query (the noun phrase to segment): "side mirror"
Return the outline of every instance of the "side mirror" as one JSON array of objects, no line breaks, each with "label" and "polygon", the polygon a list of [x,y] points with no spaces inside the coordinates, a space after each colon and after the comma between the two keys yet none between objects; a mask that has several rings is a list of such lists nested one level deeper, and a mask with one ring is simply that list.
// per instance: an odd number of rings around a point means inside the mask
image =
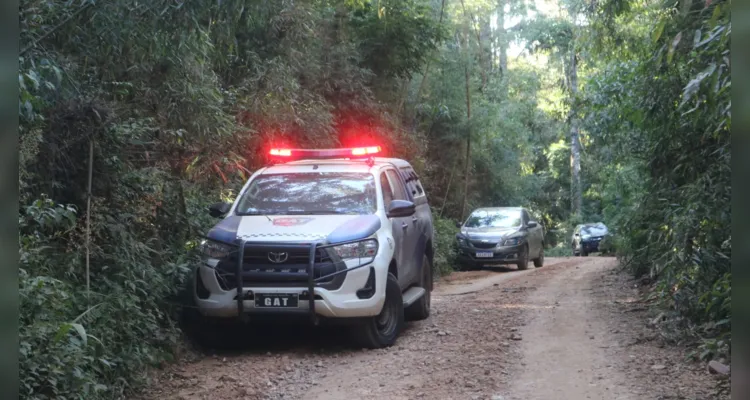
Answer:
[{"label": "side mirror", "polygon": [[414,214],[416,206],[413,202],[404,200],[393,200],[390,204],[387,211],[387,217],[390,218],[408,217]]},{"label": "side mirror", "polygon": [[462,223],[460,221],[455,223],[456,227],[460,229],[462,227]]},{"label": "side mirror", "polygon": [[220,203],[215,203],[209,206],[208,209],[210,215],[215,218],[219,218],[227,214],[231,208],[230,204],[222,202],[218,202]]},{"label": "side mirror", "polygon": [[527,227],[530,228],[534,228],[538,226],[538,223],[534,221],[530,221],[527,223]]}]

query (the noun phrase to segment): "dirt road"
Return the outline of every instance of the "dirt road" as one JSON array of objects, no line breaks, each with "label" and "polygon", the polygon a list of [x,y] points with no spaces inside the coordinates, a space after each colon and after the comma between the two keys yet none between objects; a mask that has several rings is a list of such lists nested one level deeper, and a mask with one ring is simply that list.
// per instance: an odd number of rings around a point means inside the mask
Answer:
[{"label": "dirt road", "polygon": [[697,399],[720,398],[715,387],[718,382],[699,365],[684,362],[684,350],[663,344],[646,323],[645,307],[638,304],[637,291],[624,275],[616,273],[616,259],[601,257],[582,258],[548,258],[544,268],[517,271],[513,268],[456,273],[438,283],[433,296],[432,315],[428,320],[409,324],[396,345],[388,349],[370,351],[350,348],[340,329],[278,328],[264,334],[248,333],[248,344],[237,350],[202,357],[193,362],[175,366],[157,376],[144,399],[506,399]]}]

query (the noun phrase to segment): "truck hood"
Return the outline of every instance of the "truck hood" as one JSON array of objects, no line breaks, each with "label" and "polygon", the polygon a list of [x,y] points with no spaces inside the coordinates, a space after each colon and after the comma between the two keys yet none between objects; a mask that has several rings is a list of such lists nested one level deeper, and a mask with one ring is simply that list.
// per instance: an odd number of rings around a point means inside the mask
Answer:
[{"label": "truck hood", "polygon": [[211,229],[207,234],[208,238],[232,244],[237,238],[255,242],[325,242],[329,243],[356,240],[367,237],[375,233],[380,227],[380,219],[375,215],[326,215],[260,216],[256,215],[248,216],[231,215],[227,217]]},{"label": "truck hood", "polygon": [[498,241],[515,233],[519,232],[520,228],[501,228],[493,227],[471,228],[464,228],[461,229],[461,235],[462,235],[470,240],[479,240]]}]

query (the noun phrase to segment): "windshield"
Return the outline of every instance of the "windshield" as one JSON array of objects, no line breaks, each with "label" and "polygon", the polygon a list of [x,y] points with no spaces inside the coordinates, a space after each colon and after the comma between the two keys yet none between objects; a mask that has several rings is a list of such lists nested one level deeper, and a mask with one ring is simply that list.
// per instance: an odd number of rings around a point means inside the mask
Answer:
[{"label": "windshield", "polygon": [[603,224],[599,223],[600,224],[586,225],[581,227],[581,236],[602,236],[607,235],[608,231],[607,227]]},{"label": "windshield", "polygon": [[468,228],[481,228],[485,227],[508,228],[517,227],[521,226],[521,212],[518,210],[494,210],[490,211],[484,210],[482,211],[476,211],[471,214],[467,220],[464,226]]},{"label": "windshield", "polygon": [[376,194],[374,177],[368,173],[324,172],[326,173],[293,173],[260,175],[254,179],[239,201],[236,211],[237,215],[262,215],[353,214],[357,215],[372,214],[376,211]]}]

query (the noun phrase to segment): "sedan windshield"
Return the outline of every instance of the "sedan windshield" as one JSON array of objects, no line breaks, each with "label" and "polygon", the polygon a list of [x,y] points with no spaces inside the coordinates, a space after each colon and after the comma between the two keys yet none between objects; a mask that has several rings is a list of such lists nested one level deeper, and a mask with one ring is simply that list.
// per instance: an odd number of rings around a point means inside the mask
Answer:
[{"label": "sedan windshield", "polygon": [[482,210],[473,212],[469,217],[464,226],[468,228],[478,228],[489,227],[506,228],[519,227],[521,224],[521,212],[518,210]]},{"label": "sedan windshield", "polygon": [[242,196],[237,207],[237,215],[298,215],[321,214],[353,214],[358,215],[371,214],[376,211],[376,194],[374,177],[367,173],[324,172],[326,173],[293,173],[261,175],[255,178]]},{"label": "sedan windshield", "polygon": [[582,236],[589,236],[593,237],[604,236],[608,233],[608,229],[605,225],[601,223],[596,223],[598,224],[585,225],[581,227],[581,232]]}]

